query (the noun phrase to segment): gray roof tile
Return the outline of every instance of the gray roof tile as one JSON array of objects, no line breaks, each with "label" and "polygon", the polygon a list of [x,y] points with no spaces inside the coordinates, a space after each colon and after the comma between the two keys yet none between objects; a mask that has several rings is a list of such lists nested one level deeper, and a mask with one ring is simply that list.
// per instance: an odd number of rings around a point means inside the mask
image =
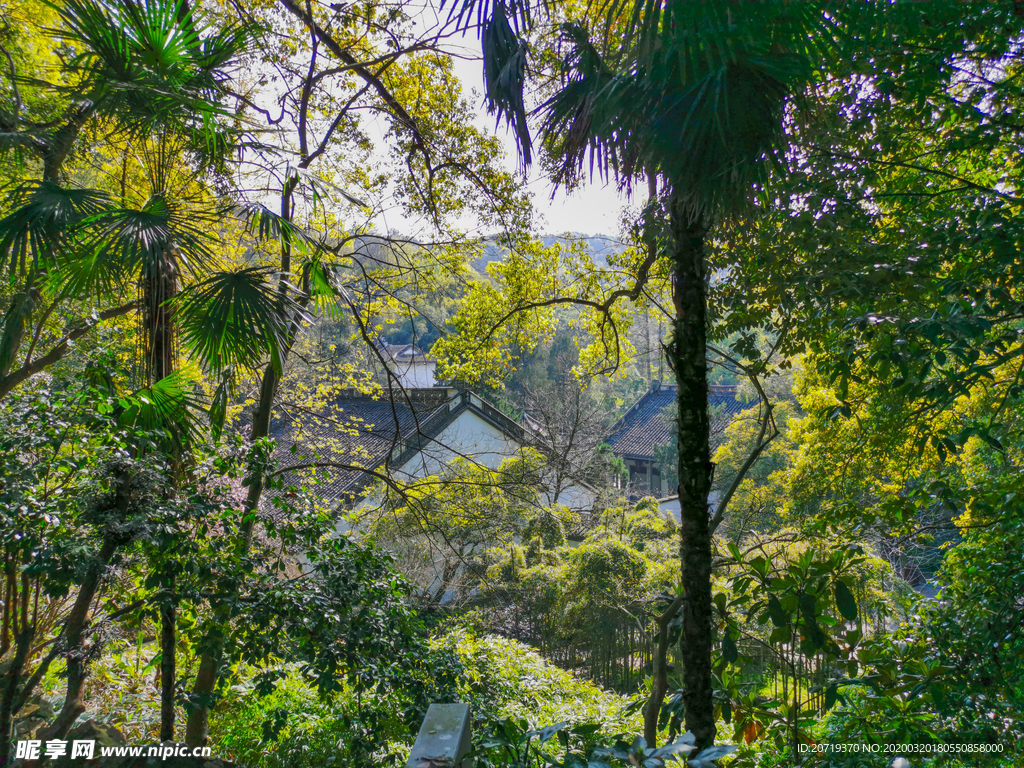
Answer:
[{"label": "gray roof tile", "polygon": [[[671,427],[667,413],[676,400],[677,386],[661,386],[658,390],[645,393],[636,404],[628,410],[616,425],[608,442],[617,456],[653,460],[655,448],[669,444],[672,439]],[[711,428],[712,436],[722,433],[733,416],[749,406],[736,400],[737,387],[725,385],[711,385],[709,395],[709,405],[711,409]]]},{"label": "gray roof tile", "polygon": [[[397,391],[394,402],[386,396],[376,399],[353,390],[346,391],[327,406],[314,413],[301,409],[288,409],[272,424],[271,435],[278,442],[275,454],[281,468],[313,461],[328,462],[342,466],[317,469],[317,494],[329,500],[357,490],[365,478],[365,471],[358,468],[372,469],[381,464],[399,443],[407,444],[421,432],[428,434],[449,414],[450,391],[440,388],[428,390],[406,390],[412,405]],[[298,477],[287,473],[284,482],[293,481]]]}]

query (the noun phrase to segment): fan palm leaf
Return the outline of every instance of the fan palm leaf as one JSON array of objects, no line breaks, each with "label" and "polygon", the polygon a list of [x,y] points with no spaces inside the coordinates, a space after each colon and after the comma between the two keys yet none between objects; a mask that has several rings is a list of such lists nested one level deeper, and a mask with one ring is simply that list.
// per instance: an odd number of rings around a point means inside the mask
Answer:
[{"label": "fan palm leaf", "polygon": [[69,71],[76,76],[76,85],[67,89],[70,96],[114,120],[120,129],[138,137],[172,125],[203,135],[207,149],[223,147],[222,135],[230,130],[216,118],[228,114],[222,103],[232,63],[244,52],[252,35],[244,26],[213,29],[202,24],[185,0],[156,3],[131,0],[64,0],[53,5],[64,25],[55,32],[79,52],[69,63]]},{"label": "fan palm leaf", "polygon": [[186,273],[197,279],[213,266],[215,257],[212,251],[213,237],[210,231],[208,218],[162,194],[152,196],[141,208],[112,208],[90,220],[89,240],[66,263],[57,278],[63,294],[77,298],[111,294],[131,290],[139,279],[154,279],[171,271],[179,274]]},{"label": "fan palm leaf", "polygon": [[[36,137],[32,134],[24,131],[0,130],[0,160],[12,162],[16,166],[21,167],[36,148]],[[12,114],[0,108],[0,126],[12,126],[16,124]]]},{"label": "fan palm leaf", "polygon": [[308,288],[312,304],[316,310],[334,322],[340,322],[344,315],[343,305],[339,300],[339,295],[342,290],[338,277],[340,265],[325,261],[323,251],[316,251],[300,263],[300,271],[303,276],[303,285]]},{"label": "fan palm leaf", "polygon": [[[479,31],[482,51],[486,104],[489,112],[496,115],[498,123],[503,119],[515,135],[524,166],[528,166],[532,160],[532,142],[528,125],[528,117],[524,99],[527,69],[528,46],[524,38],[534,22],[530,0],[455,0],[450,6],[448,18],[459,28],[464,29],[474,25]],[[442,0],[441,7],[445,6],[447,0]]]},{"label": "fan palm leaf", "polygon": [[0,270],[10,277],[24,277],[27,272],[59,264],[73,249],[91,221],[109,208],[110,200],[105,193],[94,190],[65,187],[49,180],[21,184],[8,199],[8,206],[14,210],[0,221]]},{"label": "fan palm leaf", "polygon": [[811,56],[819,54],[838,33],[821,7],[813,3],[794,4],[764,0],[743,5],[741,14],[711,3],[691,2],[608,4],[609,14],[627,14],[626,49],[611,52],[615,66],[607,64],[580,25],[564,25],[562,34],[570,45],[562,66],[566,85],[540,107],[543,136],[559,162],[558,179],[570,179],[582,170],[586,155],[590,155],[591,171],[616,176],[626,187],[639,173],[662,172],[694,216],[734,210],[744,204],[752,188],[782,166],[781,152],[785,145],[784,111],[788,97],[799,91],[812,75]]},{"label": "fan palm leaf", "polygon": [[279,371],[292,319],[297,315],[302,318],[302,309],[287,289],[281,291],[282,283],[272,280],[277,276],[270,268],[254,267],[230,272],[218,272],[205,280],[188,288],[173,302],[182,342],[196,358],[213,371],[219,372],[233,365],[253,367],[261,364],[269,357]]},{"label": "fan palm leaf", "polygon": [[198,414],[206,411],[202,403],[190,394],[194,384],[179,372],[175,372],[147,386],[118,398],[118,407],[115,413],[118,424],[123,428],[158,434],[166,443],[158,448],[172,455],[183,455],[187,449],[201,439],[202,435]]},{"label": "fan palm leaf", "polygon": [[259,242],[273,241],[279,246],[288,246],[302,253],[310,254],[323,250],[323,245],[318,238],[304,229],[293,221],[283,217],[278,213],[259,203],[231,201],[225,205],[225,212],[239,217],[245,225],[247,232]]}]

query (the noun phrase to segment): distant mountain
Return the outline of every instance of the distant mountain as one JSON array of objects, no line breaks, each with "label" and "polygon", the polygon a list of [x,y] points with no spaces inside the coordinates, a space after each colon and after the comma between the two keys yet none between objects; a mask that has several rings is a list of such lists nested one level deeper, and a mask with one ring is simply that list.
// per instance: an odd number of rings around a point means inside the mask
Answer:
[{"label": "distant mountain", "polygon": [[[581,233],[570,233],[570,236],[558,235],[547,235],[539,238],[546,248],[557,243],[569,243],[569,236],[581,239],[586,243],[588,252],[598,266],[606,266],[608,256],[618,254],[625,250],[627,246],[614,236],[604,235],[588,235]],[[485,243],[484,255],[472,262],[472,267],[483,274],[489,263],[500,259],[507,253],[507,249],[500,247],[492,241]]]}]

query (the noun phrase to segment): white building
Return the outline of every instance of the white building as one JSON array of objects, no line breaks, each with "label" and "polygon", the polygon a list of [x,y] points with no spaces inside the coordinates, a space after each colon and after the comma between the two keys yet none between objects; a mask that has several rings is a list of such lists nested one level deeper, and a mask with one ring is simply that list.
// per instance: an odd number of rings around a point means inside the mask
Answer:
[{"label": "white building", "polygon": [[400,345],[391,345],[385,342],[379,347],[383,357],[389,362],[388,367],[405,388],[430,388],[435,386],[435,378],[436,362],[414,344]]},{"label": "white building", "polygon": [[[277,456],[285,482],[298,479],[298,472],[316,472],[313,484],[317,494],[340,507],[352,508],[362,501],[368,488],[385,476],[402,482],[440,474],[457,458],[467,459],[495,471],[504,460],[519,455],[531,441],[523,427],[470,390],[434,386],[434,361],[414,346],[383,346],[382,351],[399,385],[369,394],[347,389],[318,412],[287,412],[273,422],[271,433],[278,443]],[[582,483],[562,489],[557,502],[575,511],[590,512],[598,491]],[[541,503],[552,504],[549,491],[540,487]],[[296,466],[296,473],[287,473],[288,466]]]}]

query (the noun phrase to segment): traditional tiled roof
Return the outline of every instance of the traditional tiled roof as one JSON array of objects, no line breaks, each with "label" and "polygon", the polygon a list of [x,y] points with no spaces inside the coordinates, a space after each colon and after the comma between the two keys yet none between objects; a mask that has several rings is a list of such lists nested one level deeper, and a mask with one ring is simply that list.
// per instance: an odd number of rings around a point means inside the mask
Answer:
[{"label": "traditional tiled roof", "polygon": [[[655,448],[667,445],[673,440],[670,421],[667,413],[676,400],[678,389],[674,386],[661,386],[646,393],[626,413],[617,423],[608,442],[617,456],[634,459],[653,460]],[[736,399],[737,387],[725,385],[711,385],[709,393],[709,406],[711,414],[711,431],[713,437],[723,431],[733,416],[748,407]]]},{"label": "traditional tiled roof", "polygon": [[392,345],[385,342],[380,347],[381,352],[394,362],[405,363],[422,360],[430,360],[429,356],[421,349],[414,344]]},{"label": "traditional tiled roof", "polygon": [[[375,478],[366,471],[380,468],[390,457],[392,466],[401,467],[466,410],[472,410],[513,438],[522,439],[522,428],[472,393],[451,388],[435,387],[395,391],[393,398],[384,393],[374,397],[355,390],[346,390],[327,406],[314,412],[303,409],[289,409],[272,423],[271,435],[277,442],[275,456],[281,469],[315,462],[333,465],[317,468],[315,485],[318,496],[343,502],[352,501]],[[286,484],[297,480],[298,474],[286,473],[282,476]]]},{"label": "traditional tiled roof", "polygon": [[[303,409],[284,409],[284,413],[272,423],[271,435],[277,442],[276,457],[281,468],[312,462],[328,462],[339,466],[317,469],[317,493],[324,498],[338,498],[356,489],[364,479],[366,469],[374,469],[384,462],[391,453],[420,432],[429,433],[449,411],[448,404],[457,391],[439,390],[406,390],[412,405],[398,392],[393,400],[385,395],[375,398],[354,390],[347,390],[325,407],[314,412]],[[284,475],[285,481],[294,480],[296,476]]]}]

